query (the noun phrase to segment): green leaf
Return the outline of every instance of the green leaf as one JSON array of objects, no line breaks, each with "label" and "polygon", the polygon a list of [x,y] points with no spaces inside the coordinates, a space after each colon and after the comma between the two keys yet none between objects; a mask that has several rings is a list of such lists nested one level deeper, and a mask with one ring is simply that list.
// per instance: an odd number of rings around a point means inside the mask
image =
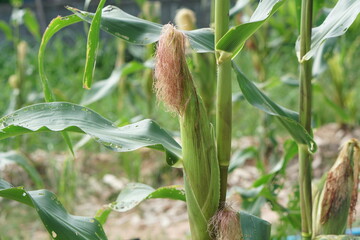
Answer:
[{"label": "green leaf", "polygon": [[251,17],[249,22],[231,28],[216,44],[216,51],[220,53],[219,59],[219,63],[229,58],[233,58],[240,52],[244,45],[246,40],[260,28],[278,9],[286,0],[264,0],[259,3],[257,8]]},{"label": "green leaf", "polygon": [[97,220],[93,218],[83,217],[70,215],[65,209],[52,192],[46,190],[26,191],[21,187],[14,187],[4,180],[0,179],[0,196],[9,199],[14,200],[29,206],[35,208],[45,227],[53,239],[62,240],[67,240],[71,239],[78,240],[106,240],[107,238],[101,226]]},{"label": "green leaf", "polygon": [[[103,10],[101,22],[101,29],[111,34],[128,42],[136,44],[144,45],[156,42],[158,41],[162,30],[162,25],[138,18],[129,14],[114,6],[105,6]],[[199,29],[191,31],[183,31],[188,37],[191,45],[193,49],[199,52],[214,52],[214,35],[211,29],[206,28],[204,29]],[[85,21],[91,22],[94,14],[74,8],[69,7],[67,8]]]},{"label": "green leaf", "polygon": [[86,60],[83,80],[83,84],[84,88],[89,89],[91,88],[95,67],[97,54],[99,43],[99,39],[100,27],[102,11],[104,5],[106,1],[107,0],[101,0],[98,6],[95,14],[93,18],[93,20],[89,29],[87,43]]},{"label": "green leaf", "polygon": [[[129,14],[114,6],[109,5],[103,8],[101,23],[101,29],[109,33],[126,41],[137,44],[144,45],[156,42],[159,38],[162,30],[162,25],[138,18]],[[85,21],[91,23],[93,18],[94,14],[71,7],[66,7],[71,11],[79,17]]]},{"label": "green leaf", "polygon": [[[51,102],[55,101],[54,95],[50,87],[45,71],[44,67],[45,57],[45,50],[48,42],[54,34],[63,28],[70,25],[81,21],[81,19],[75,15],[64,17],[58,17],[52,20],[47,28],[44,33],[42,39],[39,49],[38,58],[38,63],[39,73],[42,84],[43,91],[44,93],[44,97],[47,102]],[[66,132],[63,132],[62,135],[69,149],[74,157],[74,152],[71,141],[69,137]]]},{"label": "green leaf", "polygon": [[52,20],[43,35],[41,43],[39,49],[38,57],[39,73],[42,84],[45,99],[48,103],[54,101],[54,97],[52,92],[47,78],[46,75],[44,67],[45,59],[45,50],[48,42],[54,34],[63,28],[78,22],[82,21],[78,16],[74,15],[69,15],[71,16],[63,17],[58,17]]},{"label": "green leaf", "polygon": [[310,152],[316,153],[317,147],[315,142],[311,136],[303,127],[299,122],[298,113],[295,112],[278,105],[272,101],[263,93],[250,81],[244,76],[239,67],[233,61],[233,67],[236,73],[239,86],[246,100],[251,104],[257,108],[271,115],[276,117],[280,122],[287,130],[296,142],[298,143],[307,145]]},{"label": "green leaf", "polygon": [[0,152],[0,170],[6,165],[13,163],[17,164],[18,165],[24,169],[29,175],[35,184],[37,188],[43,188],[44,184],[41,177],[34,166],[31,164],[29,160],[25,158],[26,157],[14,151],[9,151],[11,152]]},{"label": "green leaf", "polygon": [[197,52],[200,53],[213,52],[214,50],[214,32],[212,29],[208,28],[200,28],[202,29],[197,29],[189,31],[186,31],[182,30],[182,31],[188,38],[192,48],[193,49]]},{"label": "green leaf", "polygon": [[123,189],[117,198],[116,202],[113,203],[109,206],[114,210],[120,212],[124,212],[130,210],[146,199],[165,198],[176,200],[180,200],[185,201],[185,193],[182,187],[177,185],[163,187],[156,189],[144,184],[138,183],[130,183]]},{"label": "green leaf", "polygon": [[343,35],[355,20],[360,12],[360,0],[339,0],[335,6],[329,14],[321,25],[317,27],[312,29],[311,46],[310,50],[300,60],[300,39],[296,43],[296,51],[300,62],[306,60],[308,60],[313,57],[322,44],[324,44],[327,39]]},{"label": "green leaf", "polygon": [[123,152],[132,151],[142,147],[150,147],[169,152],[167,160],[169,164],[174,165],[181,155],[181,147],[166,131],[161,128],[153,121],[148,119],[119,128],[113,125],[113,123],[91,110],[85,107],[71,103],[61,102],[52,102],[50,103],[41,103],[25,107],[0,119],[0,140],[3,139],[27,133],[38,132],[56,132],[65,131],[85,133],[91,136],[107,147],[118,152]]},{"label": "green leaf", "polygon": [[131,63],[127,63],[120,67],[114,69],[109,78],[107,79],[96,82],[90,90],[85,92],[82,99],[81,104],[82,105],[88,105],[101,99],[108,95],[114,90],[121,78],[129,74],[131,74],[137,71],[144,69],[144,65],[140,63],[136,62],[129,62]]},{"label": "green leaf", "polygon": [[240,221],[243,237],[244,240],[269,240],[270,238],[271,228],[271,224],[268,222],[264,220],[252,215],[245,212],[239,212],[239,215]]},{"label": "green leaf", "polygon": [[293,141],[291,140],[287,140],[284,144],[283,149],[284,147],[284,154],[278,163],[272,168],[268,174],[263,175],[253,182],[253,187],[257,188],[270,182],[277,174],[285,170],[288,163],[291,159],[293,159],[298,152],[298,148],[297,144]]},{"label": "green leaf", "polygon": [[96,219],[101,223],[99,224],[104,225],[106,222],[110,213],[112,212],[112,209],[107,205],[104,206],[96,212],[95,218]]},{"label": "green leaf", "polygon": [[1,20],[0,21],[0,31],[1,29],[4,33],[7,40],[10,41],[13,39],[13,36],[11,28],[5,21]]},{"label": "green leaf", "polygon": [[29,31],[36,39],[36,40],[40,40],[41,38],[40,32],[40,28],[37,20],[36,17],[30,9],[26,9],[25,11],[24,18],[24,23],[26,27]]},{"label": "green leaf", "polygon": [[256,148],[255,148],[251,146],[251,147],[246,148],[235,152],[232,156],[230,160],[230,164],[228,170],[229,173],[236,169],[244,164],[246,160],[253,158],[255,158],[257,154],[257,152]]}]

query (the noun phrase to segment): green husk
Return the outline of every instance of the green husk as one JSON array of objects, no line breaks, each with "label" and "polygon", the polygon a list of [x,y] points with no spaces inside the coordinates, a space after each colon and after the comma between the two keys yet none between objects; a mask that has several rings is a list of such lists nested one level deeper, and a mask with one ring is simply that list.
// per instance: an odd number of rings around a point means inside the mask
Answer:
[{"label": "green husk", "polygon": [[[216,154],[215,140],[212,127],[209,123],[205,109],[202,102],[196,92],[195,88],[192,88],[189,102],[184,113],[180,118],[180,122],[183,156],[183,162],[185,174],[185,186],[186,196],[193,195],[191,199],[188,198],[188,209],[193,239],[208,239],[206,232],[208,222],[217,210],[219,199],[219,169]],[[199,222],[195,221],[201,214],[205,220],[199,228]],[[198,205],[201,209],[201,213],[198,209],[192,205]]]},{"label": "green husk", "polygon": [[357,200],[357,191],[359,179],[360,145],[359,141],[355,139],[352,139],[345,143],[336,161],[322,182],[318,187],[318,191],[314,193],[313,224],[313,236],[324,235],[340,235],[345,233],[348,218],[350,226],[351,226],[354,211]]},{"label": "green husk", "polygon": [[213,128],[208,119],[204,105],[196,89],[185,59],[185,38],[184,34],[177,30],[171,25],[165,25],[157,48],[155,73],[156,81],[154,85],[158,99],[164,102],[170,110],[178,114],[180,123],[183,158],[185,189],[192,239],[199,240],[206,240],[211,238],[208,228],[209,221],[216,212],[219,204],[219,194],[220,190],[219,181],[219,169]]}]

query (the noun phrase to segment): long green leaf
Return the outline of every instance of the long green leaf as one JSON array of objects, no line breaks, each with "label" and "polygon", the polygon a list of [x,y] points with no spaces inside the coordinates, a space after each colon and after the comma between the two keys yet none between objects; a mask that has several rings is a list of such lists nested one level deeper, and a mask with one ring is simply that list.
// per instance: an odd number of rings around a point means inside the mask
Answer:
[{"label": "long green leaf", "polygon": [[186,201],[185,197],[185,193],[182,187],[177,185],[158,188],[159,189],[155,189],[147,185],[139,183],[130,183],[123,189],[117,198],[115,202],[110,205],[111,208],[116,211],[121,212],[129,211],[130,210],[139,204],[143,201],[147,199],[166,198],[176,200]]},{"label": "long green leaf", "polygon": [[[310,50],[306,53],[300,61],[308,60],[313,57],[322,44],[324,44],[327,39],[343,35],[355,20],[360,12],[360,0],[339,0],[335,6],[329,14],[321,25],[317,27],[312,29],[311,46]],[[299,59],[300,43],[299,38],[296,44],[296,51]]]},{"label": "long green leaf", "polygon": [[48,41],[50,40],[53,35],[63,28],[78,22],[82,21],[78,16],[74,15],[69,15],[71,16],[63,17],[58,17],[52,20],[43,35],[41,43],[39,49],[38,57],[39,73],[44,93],[45,101],[50,102],[54,101],[54,97],[52,92],[47,78],[46,75],[44,67],[45,59],[45,52]]},{"label": "long green leaf", "polygon": [[99,43],[100,26],[101,20],[102,10],[106,0],[101,0],[98,6],[89,30],[88,35],[87,43],[86,60],[84,73],[83,80],[83,84],[84,88],[89,89],[91,88],[93,76],[95,68],[97,54]]},{"label": "long green leaf", "polygon": [[287,109],[278,105],[272,101],[264,94],[250,81],[246,78],[237,65],[233,62],[233,67],[236,73],[239,86],[246,100],[251,104],[257,108],[267,113],[276,117],[287,130],[296,142],[302,144],[306,144],[310,152],[316,152],[317,147],[315,142],[311,136],[303,127],[299,122],[299,118],[297,113]]},{"label": "long green leaf", "polygon": [[[38,65],[39,73],[42,84],[44,95],[44,97],[47,102],[51,102],[55,101],[54,95],[51,89],[48,79],[47,79],[44,67],[45,57],[45,50],[48,42],[54,34],[64,27],[68,26],[81,21],[81,19],[75,15],[71,15],[66,17],[58,17],[52,20],[43,35],[41,43],[39,48],[38,59]],[[69,149],[74,157],[74,152],[70,137],[68,135],[66,132],[63,132],[62,135]]]},{"label": "long green leaf", "polygon": [[0,170],[6,165],[13,163],[17,164],[18,165],[24,169],[29,175],[34,182],[37,188],[43,188],[44,184],[41,177],[33,165],[22,155],[14,151],[9,151],[11,152],[1,152],[0,155]]},{"label": "long green leaf", "polygon": [[121,78],[127,75],[143,69],[144,69],[144,65],[137,62],[129,62],[118,68],[115,68],[108,79],[102,80],[95,83],[92,88],[84,93],[81,103],[81,105],[88,105],[101,99],[104,97],[109,95],[114,89],[117,85]]},{"label": "long green leaf", "polygon": [[[162,30],[162,25],[138,18],[129,14],[114,6],[105,6],[103,10],[101,22],[101,29],[111,34],[128,42],[136,44],[144,45],[156,42],[158,41]],[[199,29],[191,31],[183,31],[188,37],[191,45],[193,49],[199,52],[214,52],[214,35],[211,29],[206,28],[204,29]],[[85,21],[91,22],[94,14],[74,8],[69,7],[67,8]]]},{"label": "long green leaf", "polygon": [[162,150],[166,150],[169,154],[167,158],[167,162],[172,165],[181,157],[181,148],[177,142],[164,130],[157,125],[154,121],[148,119],[119,128],[113,125],[113,123],[91,110],[85,107],[71,103],[61,102],[52,102],[50,103],[42,103],[29,106],[16,111],[0,119],[0,140],[3,139],[27,133],[38,132],[53,132],[68,131],[84,133],[88,134],[107,147],[115,151],[124,152],[135,150],[142,147],[150,147]]},{"label": "long green leaf", "polygon": [[[161,33],[162,28],[161,24],[154,23],[131,15],[123,11],[120,8],[110,5],[103,8],[101,23],[101,28],[105,31],[113,35],[131,43],[144,45],[152,43],[158,41]],[[71,7],[66,7],[71,11],[84,20],[91,23],[93,18],[94,14]]]},{"label": "long green leaf", "polygon": [[62,240],[106,240],[107,238],[101,226],[97,220],[93,218],[83,217],[70,215],[61,204],[53,193],[46,190],[26,191],[21,187],[15,187],[0,178],[0,196],[9,199],[14,200],[32,207],[35,208],[45,227],[53,239]]},{"label": "long green leaf", "polygon": [[216,51],[220,53],[219,62],[221,62],[229,58],[233,58],[240,52],[244,45],[246,40],[270,18],[286,0],[262,0],[259,4],[255,11],[251,17],[249,22],[231,28],[216,44]]}]

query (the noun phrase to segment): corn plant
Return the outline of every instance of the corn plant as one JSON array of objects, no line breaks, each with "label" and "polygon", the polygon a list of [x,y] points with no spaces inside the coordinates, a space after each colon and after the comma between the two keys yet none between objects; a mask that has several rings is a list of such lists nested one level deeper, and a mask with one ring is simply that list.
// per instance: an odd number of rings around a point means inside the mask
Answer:
[{"label": "corn plant", "polygon": [[[98,212],[94,218],[86,218],[70,215],[52,193],[45,190],[27,191],[20,187],[14,187],[4,180],[0,180],[0,196],[18,201],[35,208],[50,235],[55,239],[107,239],[102,227],[111,211],[127,211],[144,200],[152,198],[167,198],[186,201],[187,205],[192,238],[197,240],[216,239],[270,239],[270,224],[245,212],[236,213],[226,205],[227,177],[231,154],[232,78],[232,68],[235,71],[238,83],[246,100],[256,107],[277,118],[299,145],[300,161],[300,181],[303,239],[312,238],[311,221],[310,152],[316,152],[316,145],[311,134],[311,68],[309,59],[326,38],[337,36],[343,33],[359,13],[360,1],[339,0],[340,11],[335,6],[337,12],[311,35],[312,0],[303,0],[299,59],[301,71],[300,114],[275,104],[250,81],[244,75],[234,59],[243,48],[246,40],[256,32],[283,4],[284,0],[262,0],[248,22],[229,28],[229,0],[216,0],[214,6],[215,18],[214,31],[210,29],[180,30],[171,25],[162,25],[132,16],[113,6],[104,7],[106,0],[101,0],[95,14],[68,7],[75,14],[56,18],[51,22],[43,36],[39,52],[39,71],[46,102],[22,108],[0,119],[0,140],[28,133],[47,132],[61,132],[69,147],[73,148],[67,132],[75,132],[87,134],[110,149],[119,152],[132,151],[142,147],[147,147],[165,152],[167,164],[183,168],[185,191],[177,186],[170,186],[156,189],[140,184],[133,184],[122,191],[116,201]],[[148,119],[125,126],[119,127],[88,108],[77,104],[56,101],[45,72],[45,48],[50,38],[62,28],[81,21],[92,23],[89,28],[83,84],[84,88],[92,88],[100,28],[129,43],[146,45],[158,42],[156,55],[155,74],[156,80],[154,87],[159,101],[163,101],[168,108],[178,116],[181,135],[181,147],[168,133],[152,120]],[[186,61],[185,48],[187,39],[194,51],[201,53],[213,53],[216,60],[217,76],[216,105],[215,109],[216,119],[214,128],[208,117],[208,113]],[[345,12],[349,18],[339,17]]]}]

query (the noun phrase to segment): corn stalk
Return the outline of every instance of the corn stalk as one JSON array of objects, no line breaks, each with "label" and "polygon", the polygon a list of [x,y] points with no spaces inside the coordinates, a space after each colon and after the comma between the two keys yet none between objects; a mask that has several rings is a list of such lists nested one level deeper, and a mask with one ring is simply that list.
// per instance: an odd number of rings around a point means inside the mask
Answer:
[{"label": "corn stalk", "polygon": [[[232,105],[231,96],[232,92],[231,71],[231,58],[220,62],[220,57],[218,53],[216,56],[217,60],[217,91],[216,114],[216,134],[218,158],[220,169],[220,197],[219,208],[223,208],[226,198],[227,182],[228,168],[230,159],[231,147],[231,132],[232,126],[231,122],[232,118]],[[229,9],[229,0],[215,0],[215,44],[219,41],[228,30],[229,24],[229,19],[228,15]]]},{"label": "corn stalk", "polygon": [[[311,165],[312,157],[307,146],[303,144],[298,144],[299,152],[299,175],[300,197],[300,201],[302,233],[302,239],[306,240],[311,239],[312,233],[312,201],[311,178]],[[312,87],[311,83],[312,75],[312,66],[310,60],[302,60],[300,63],[300,105],[299,116],[301,125],[310,133],[312,132],[311,127],[312,92]],[[303,0],[301,8],[300,44],[300,59],[310,50],[311,42],[312,18],[313,0]]]}]

